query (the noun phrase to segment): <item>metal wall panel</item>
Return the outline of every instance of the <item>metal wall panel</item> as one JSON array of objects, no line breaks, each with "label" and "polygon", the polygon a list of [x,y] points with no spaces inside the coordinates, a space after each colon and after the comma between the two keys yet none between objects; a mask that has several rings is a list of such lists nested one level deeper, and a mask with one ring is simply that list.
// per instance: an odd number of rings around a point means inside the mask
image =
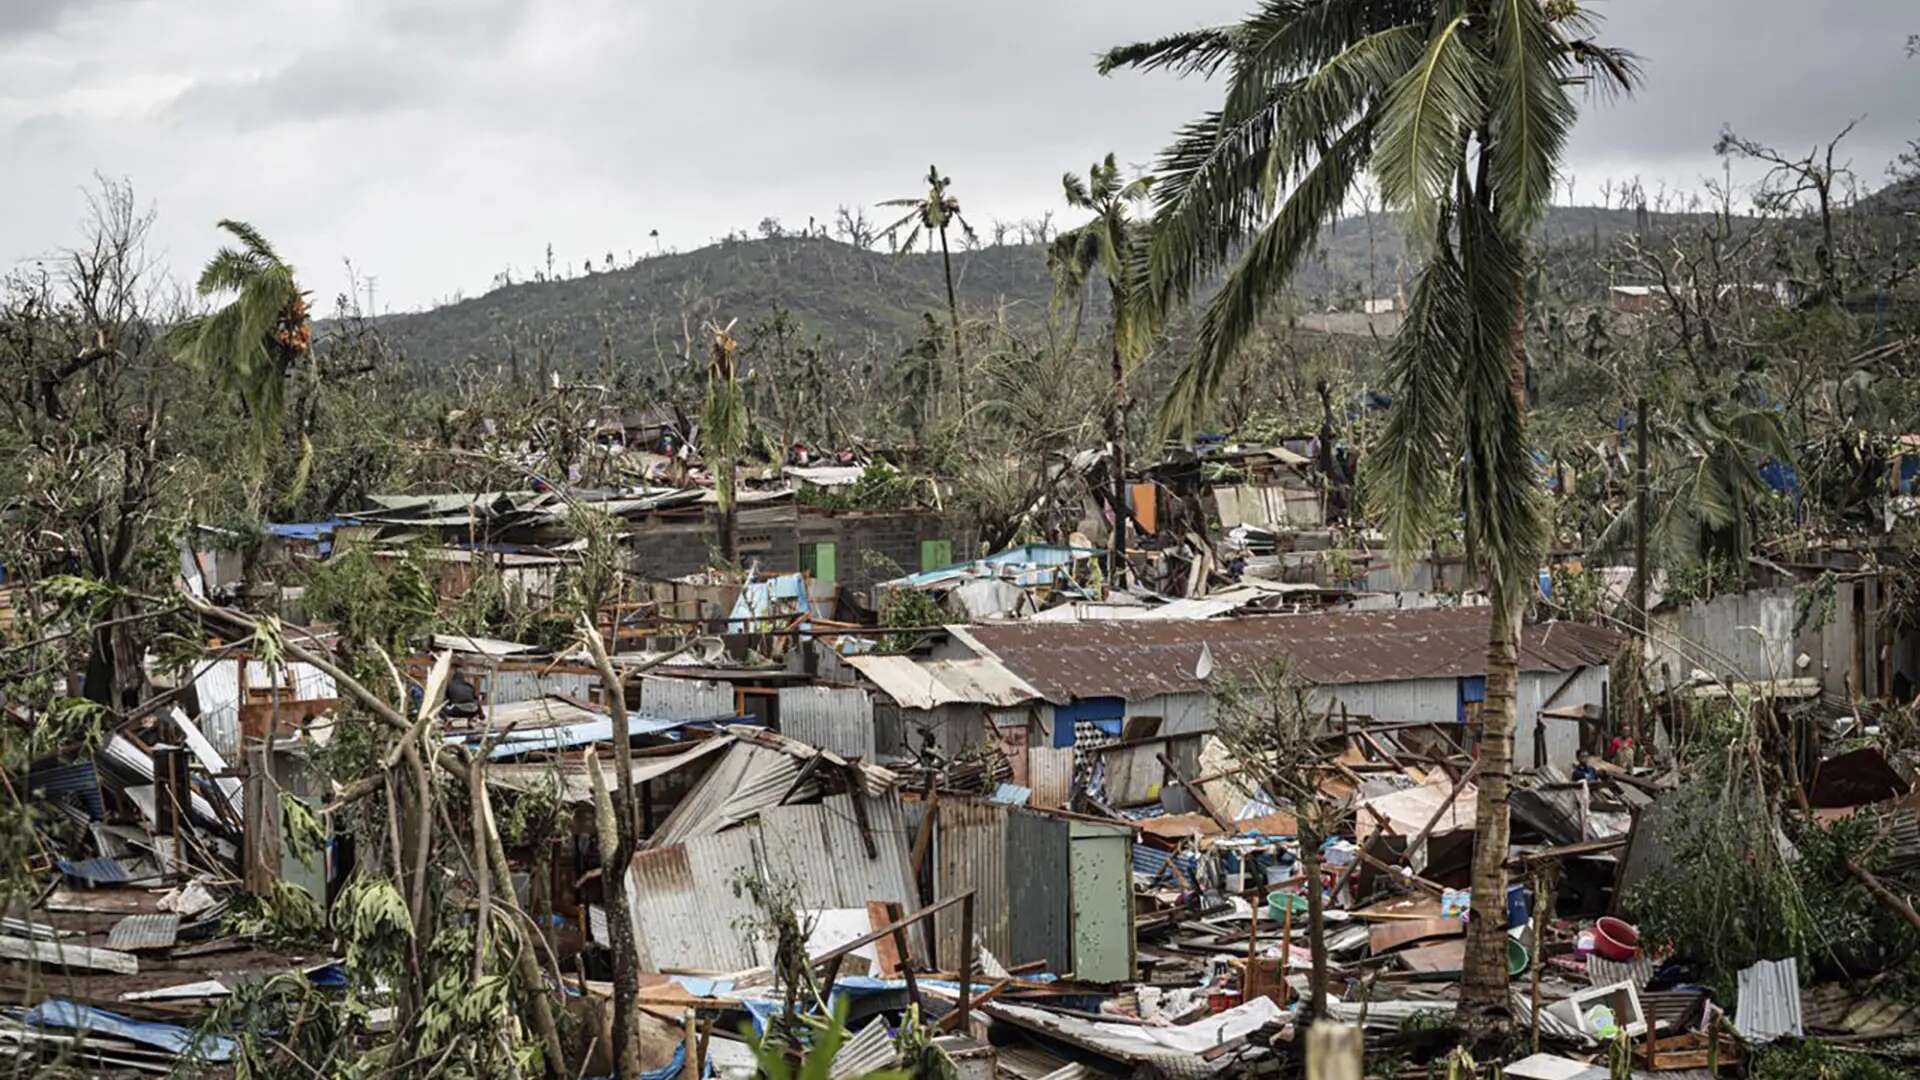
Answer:
[{"label": "metal wall panel", "polygon": [[736,702],[734,690],[730,684],[712,681],[664,677],[642,677],[640,710],[665,719],[708,719],[736,716]]},{"label": "metal wall panel", "polygon": [[1041,809],[1061,809],[1067,805],[1071,792],[1074,769],[1074,752],[1072,747],[1056,748],[1039,745],[1030,745],[1028,751],[1028,786],[1033,790],[1032,805]]},{"label": "metal wall panel", "polygon": [[1074,820],[1070,824],[1073,937],[1073,971],[1077,979],[1096,982],[1117,983],[1134,978],[1134,942],[1131,883],[1131,835],[1129,830]]},{"label": "metal wall panel", "polygon": [[[976,935],[997,958],[1010,954],[1007,870],[1006,823],[1010,808],[1001,804],[954,799],[940,802],[934,848],[936,901],[972,889]],[[961,932],[962,915],[957,905],[936,915],[937,959],[944,970],[956,971],[964,956]]]},{"label": "metal wall panel", "polygon": [[1016,809],[1008,813],[1006,843],[1009,864],[1010,954],[997,956],[1008,967],[1039,960],[1047,961],[1046,971],[1063,975],[1071,970],[1072,915],[1071,868],[1069,826],[1066,820]]},{"label": "metal wall panel", "polygon": [[806,686],[782,688],[777,695],[780,732],[790,738],[851,758],[874,759],[877,750],[872,697],[863,690]]}]

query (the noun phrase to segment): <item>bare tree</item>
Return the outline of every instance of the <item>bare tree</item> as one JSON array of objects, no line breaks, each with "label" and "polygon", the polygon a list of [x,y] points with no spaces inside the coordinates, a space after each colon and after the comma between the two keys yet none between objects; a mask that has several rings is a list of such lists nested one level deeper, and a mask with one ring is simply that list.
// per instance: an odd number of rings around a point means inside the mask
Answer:
[{"label": "bare tree", "polygon": [[1320,786],[1332,768],[1333,756],[1322,752],[1319,743],[1327,718],[1310,703],[1307,689],[1282,663],[1257,670],[1242,683],[1229,684],[1214,693],[1219,708],[1218,735],[1243,767],[1233,781],[1251,796],[1286,800],[1296,820],[1300,872],[1308,905],[1307,932],[1312,963],[1308,1015],[1315,1018],[1325,1016],[1328,987],[1328,961],[1324,930],[1324,897],[1321,882],[1320,848],[1333,825],[1333,810]]}]

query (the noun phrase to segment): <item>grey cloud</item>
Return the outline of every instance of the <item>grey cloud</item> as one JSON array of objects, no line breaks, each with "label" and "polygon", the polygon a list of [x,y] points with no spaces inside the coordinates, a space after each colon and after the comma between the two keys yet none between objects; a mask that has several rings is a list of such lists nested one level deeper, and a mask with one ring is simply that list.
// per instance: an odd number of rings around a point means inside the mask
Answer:
[{"label": "grey cloud", "polygon": [[287,124],[351,117],[370,117],[427,106],[439,98],[446,85],[441,67],[430,57],[383,48],[336,48],[304,54],[287,66],[263,75],[198,81],[173,99],[166,110],[176,121],[228,123],[241,132]]},{"label": "grey cloud", "polygon": [[[969,216],[979,223],[1060,210],[1059,175],[1114,150],[1125,163],[1149,162],[1180,124],[1217,103],[1222,87],[1158,74],[1096,75],[1093,56],[1110,45],[1242,16],[1256,0],[1110,0],[1098,5],[1041,0],[835,0],[809,4],[780,0],[197,0],[0,0],[0,157],[25,161],[0,204],[0,232],[28,250],[56,243],[92,170],[127,175],[158,200],[163,231],[186,218],[173,243],[183,274],[208,244],[204,222],[230,213],[258,220],[327,297],[342,255],[380,279],[382,301],[405,305],[480,286],[503,264],[529,265],[551,240],[560,258],[646,247],[649,228],[684,249],[773,213],[792,223],[912,191],[930,160],[953,176]],[[1587,191],[1603,176],[1689,184],[1719,169],[1710,149],[1723,123],[1770,142],[1802,148],[1863,112],[1868,117],[1849,144],[1865,181],[1920,127],[1920,61],[1903,57],[1906,34],[1920,32],[1915,0],[1586,0],[1605,20],[1602,36],[1644,55],[1649,83],[1635,100],[1586,108],[1566,161]]]}]

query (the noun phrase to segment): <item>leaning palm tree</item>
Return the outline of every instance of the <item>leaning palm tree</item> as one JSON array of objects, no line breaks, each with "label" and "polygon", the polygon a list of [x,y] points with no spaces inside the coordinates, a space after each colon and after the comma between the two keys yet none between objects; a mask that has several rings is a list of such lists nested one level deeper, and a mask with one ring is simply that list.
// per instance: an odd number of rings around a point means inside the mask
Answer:
[{"label": "leaning palm tree", "polygon": [[[1096,272],[1104,279],[1111,302],[1109,348],[1112,383],[1106,418],[1114,528],[1111,536],[1109,579],[1116,588],[1124,582],[1129,510],[1125,442],[1129,402],[1127,376],[1145,350],[1152,332],[1152,311],[1144,284],[1145,227],[1133,220],[1133,208],[1143,203],[1151,188],[1151,176],[1125,182],[1111,153],[1102,162],[1094,164],[1085,179],[1071,172],[1063,175],[1063,187],[1069,207],[1093,212],[1095,218],[1080,227],[1060,234],[1050,248],[1049,259],[1060,296],[1074,298],[1083,312],[1086,284]],[[1081,322],[1076,314],[1074,334],[1076,344]]]},{"label": "leaning palm tree", "polygon": [[931,246],[933,237],[939,237],[956,368],[962,363],[961,332],[948,241],[949,223],[957,224],[970,241],[977,235],[961,214],[960,203],[949,192],[952,180],[940,174],[937,166],[930,165],[927,177],[928,191],[924,196],[887,200],[877,204],[884,207],[908,208],[908,212],[880,233],[892,242],[897,241],[902,230],[906,230],[905,239],[898,242],[897,250],[902,253],[911,252],[923,236]]},{"label": "leaning palm tree", "polygon": [[286,384],[293,367],[310,354],[312,333],[306,294],[297,285],[293,267],[284,262],[258,230],[243,222],[222,219],[217,225],[239,241],[240,247],[222,247],[204,267],[195,289],[202,298],[231,297],[225,305],[208,314],[186,320],[172,334],[175,351],[185,361],[211,375],[222,389],[236,396],[250,423],[250,447],[256,467],[263,465],[284,413]]},{"label": "leaning palm tree", "polygon": [[1230,363],[1369,168],[1424,263],[1406,318],[1389,354],[1396,404],[1367,471],[1367,491],[1398,551],[1414,551],[1462,515],[1469,548],[1490,586],[1491,608],[1473,892],[1461,1001],[1463,1020],[1484,1032],[1508,1020],[1504,897],[1519,622],[1548,531],[1524,428],[1523,288],[1529,257],[1525,240],[1548,206],[1558,159],[1577,112],[1571,89],[1578,83],[1625,90],[1637,79],[1632,56],[1592,42],[1589,18],[1570,0],[1266,0],[1245,21],[1112,50],[1101,69],[1126,66],[1228,77],[1224,104],[1181,129],[1162,159],[1147,271],[1157,304],[1171,307],[1226,271],[1201,320],[1196,353],[1177,379],[1167,404],[1170,421],[1188,426],[1201,416]]}]

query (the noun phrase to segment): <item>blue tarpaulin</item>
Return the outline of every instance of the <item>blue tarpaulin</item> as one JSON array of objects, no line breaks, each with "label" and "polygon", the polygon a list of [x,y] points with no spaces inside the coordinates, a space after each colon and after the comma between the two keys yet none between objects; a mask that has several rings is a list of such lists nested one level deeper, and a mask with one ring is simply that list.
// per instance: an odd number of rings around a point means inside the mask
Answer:
[{"label": "blue tarpaulin", "polygon": [[[781,614],[805,614],[810,612],[810,600],[805,577],[798,573],[778,575],[758,581],[750,581],[743,586],[729,617],[728,633],[751,633],[753,622],[771,619]],[[784,609],[779,607],[779,601],[791,601],[791,607]]]},{"label": "blue tarpaulin", "polygon": [[234,1040],[220,1036],[198,1036],[188,1028],[162,1023],[138,1021],[122,1015],[60,999],[44,1001],[22,1015],[23,1021],[40,1027],[92,1032],[117,1037],[176,1054],[194,1052],[209,1062],[226,1062],[232,1058],[235,1048]]}]

